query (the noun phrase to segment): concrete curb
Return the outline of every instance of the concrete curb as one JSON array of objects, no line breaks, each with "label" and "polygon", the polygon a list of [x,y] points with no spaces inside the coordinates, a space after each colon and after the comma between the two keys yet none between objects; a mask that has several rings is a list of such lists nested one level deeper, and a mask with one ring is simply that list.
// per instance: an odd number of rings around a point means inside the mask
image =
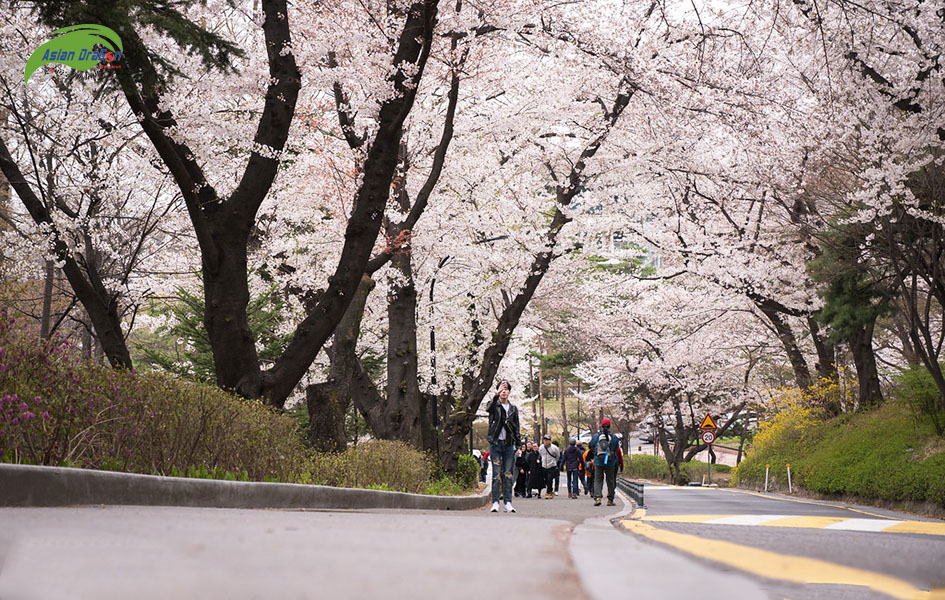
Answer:
[{"label": "concrete curb", "polygon": [[144,475],[71,468],[7,464],[0,464],[0,506],[38,507],[88,505],[134,505],[231,508],[389,509],[446,510],[468,510],[483,507],[490,502],[489,489],[477,496],[444,497],[374,490],[293,484],[225,481]]}]

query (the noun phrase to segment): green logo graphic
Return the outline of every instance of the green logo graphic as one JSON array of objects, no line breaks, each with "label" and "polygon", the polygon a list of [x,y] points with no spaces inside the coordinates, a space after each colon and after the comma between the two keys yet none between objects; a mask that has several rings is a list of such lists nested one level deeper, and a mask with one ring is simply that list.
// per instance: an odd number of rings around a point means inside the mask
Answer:
[{"label": "green logo graphic", "polygon": [[[33,72],[44,65],[51,63],[59,63],[80,71],[86,71],[97,67],[104,68],[118,68],[118,65],[111,65],[122,57],[122,46],[120,38],[112,29],[101,25],[85,24],[63,28],[52,32],[56,37],[42,45],[29,56],[24,72],[24,82],[28,81]],[[97,50],[93,49],[97,45],[104,48]]]}]

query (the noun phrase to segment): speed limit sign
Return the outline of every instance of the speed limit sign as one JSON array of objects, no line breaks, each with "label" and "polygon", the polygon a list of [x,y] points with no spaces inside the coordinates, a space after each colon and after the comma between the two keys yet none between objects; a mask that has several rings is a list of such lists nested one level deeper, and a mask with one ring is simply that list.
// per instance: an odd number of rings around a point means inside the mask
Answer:
[{"label": "speed limit sign", "polygon": [[707,430],[702,432],[701,437],[702,441],[706,444],[712,444],[715,440],[715,434],[712,430]]}]

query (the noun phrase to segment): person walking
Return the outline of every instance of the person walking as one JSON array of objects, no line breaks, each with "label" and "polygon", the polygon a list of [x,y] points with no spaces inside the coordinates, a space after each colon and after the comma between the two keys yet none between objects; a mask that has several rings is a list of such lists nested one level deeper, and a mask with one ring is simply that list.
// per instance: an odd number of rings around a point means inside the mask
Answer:
[{"label": "person walking", "polygon": [[547,489],[545,497],[548,499],[554,499],[554,479],[558,474],[558,460],[560,457],[560,451],[557,446],[551,444],[551,435],[545,434],[543,438],[543,443],[539,448],[539,454],[541,458],[541,464],[544,471]]},{"label": "person walking", "polygon": [[563,453],[558,445],[556,441],[552,441],[552,445],[553,445],[559,450],[557,468],[554,475],[554,491],[555,495],[559,495],[560,478],[560,474],[563,470],[563,459],[562,455]]},{"label": "person walking", "polygon": [[577,447],[577,439],[572,436],[568,447],[563,454],[562,459],[566,469],[567,477],[567,483],[569,498],[574,499],[578,497],[579,493],[578,480],[579,482],[579,475],[582,459],[580,450]]},{"label": "person walking", "polygon": [[493,472],[492,479],[492,503],[491,512],[498,512],[500,491],[505,503],[505,512],[510,513],[516,512],[511,502],[515,463],[515,451],[520,444],[519,417],[517,407],[509,402],[511,387],[509,381],[501,380],[497,387],[498,392],[487,406],[489,421],[487,440],[491,446],[489,450]]},{"label": "person walking", "polygon": [[610,432],[611,420],[605,417],[601,422],[601,430],[591,439],[590,448],[594,455],[594,484],[593,493],[595,506],[600,506],[603,493],[603,485],[605,478],[608,486],[608,506],[615,506],[614,500],[616,491],[616,474],[617,468],[623,469],[622,454],[619,447],[619,439]]},{"label": "person walking", "polygon": [[592,492],[594,477],[594,458],[590,447],[584,449],[582,443],[580,446],[582,450],[582,463],[581,476],[585,496]]},{"label": "person walking", "polygon": [[485,484],[488,471],[489,461],[489,451],[487,450],[481,455],[480,464],[481,464],[480,471],[480,481]]},{"label": "person walking", "polygon": [[516,475],[515,493],[515,497],[526,497],[526,488],[528,476],[528,466],[527,457],[529,445],[527,441],[523,446],[518,449],[516,453],[516,463],[515,461],[517,476]]},{"label": "person walking", "polygon": [[533,497],[533,490],[538,490],[534,497],[541,498],[541,490],[544,488],[545,482],[544,472],[541,466],[541,458],[538,451],[538,444],[533,442],[529,444],[529,450],[527,455],[528,473],[527,490],[526,497],[530,498]]}]

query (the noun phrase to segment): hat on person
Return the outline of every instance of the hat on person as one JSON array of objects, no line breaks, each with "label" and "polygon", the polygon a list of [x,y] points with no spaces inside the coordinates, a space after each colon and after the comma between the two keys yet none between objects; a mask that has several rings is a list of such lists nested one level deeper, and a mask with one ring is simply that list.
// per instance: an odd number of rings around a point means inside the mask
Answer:
[{"label": "hat on person", "polygon": [[552,438],[550,434],[545,434],[543,437],[543,439],[547,440],[551,440]]},{"label": "hat on person", "polygon": [[611,422],[609,418],[603,418],[601,422],[601,426],[604,427],[609,427],[611,426]]},{"label": "hat on person", "polygon": [[571,437],[570,440],[570,445],[576,445],[577,441],[578,440],[574,437]]}]

